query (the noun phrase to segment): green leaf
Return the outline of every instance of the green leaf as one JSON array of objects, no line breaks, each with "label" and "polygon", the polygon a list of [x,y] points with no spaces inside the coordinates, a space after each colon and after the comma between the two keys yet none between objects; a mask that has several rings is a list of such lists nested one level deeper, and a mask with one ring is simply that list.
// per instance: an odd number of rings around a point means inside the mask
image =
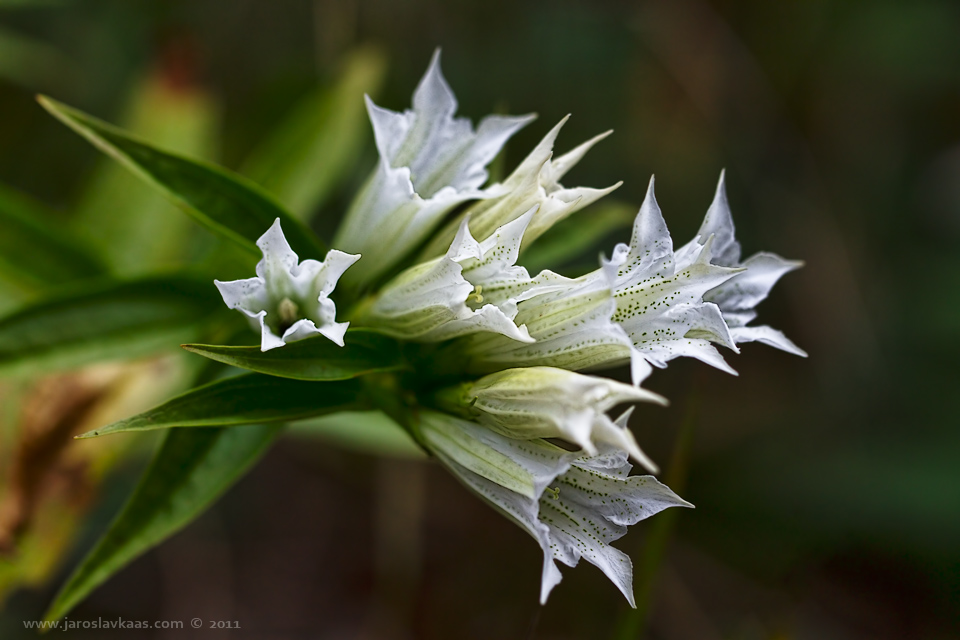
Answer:
[{"label": "green leaf", "polygon": [[560,266],[568,265],[587,251],[592,250],[596,251],[600,242],[609,234],[620,229],[629,228],[633,223],[638,207],[621,202],[613,201],[603,201],[560,222],[548,231],[523,252],[520,262],[533,273],[547,268],[556,270]]},{"label": "green leaf", "polygon": [[317,438],[346,449],[366,454],[407,459],[422,459],[427,457],[425,453],[404,428],[380,411],[369,411],[357,412],[351,411],[328,415],[292,423],[288,426],[287,435],[309,438]]},{"label": "green leaf", "polygon": [[[99,252],[118,274],[131,275],[151,273],[196,261],[210,245],[213,238],[208,234],[199,233],[190,217],[181,214],[158,190],[147,184],[111,158],[103,156],[87,182],[73,220],[73,226],[95,240]],[[211,160],[215,157],[220,111],[214,98],[204,90],[173,78],[178,71],[169,64],[164,64],[140,77],[131,90],[120,121],[125,130],[169,151],[189,157]]]},{"label": "green leaf", "polygon": [[242,171],[273,194],[299,218],[305,220],[322,205],[341,181],[355,166],[369,131],[363,94],[373,95],[380,86],[386,65],[383,53],[365,47],[351,54],[339,79],[334,86],[319,88],[299,102],[293,111],[250,158]]},{"label": "green leaf", "polygon": [[289,214],[258,186],[243,177],[216,166],[172,154],[135,139],[120,129],[42,95],[38,100],[47,111],[147,182],[158,189],[175,204],[210,229],[232,240],[253,253],[260,254],[255,242],[278,217],[281,221],[286,238],[301,258],[323,259],[325,250],[317,237]]},{"label": "green leaf", "polygon": [[233,426],[297,420],[340,411],[365,408],[361,402],[361,388],[357,381],[310,382],[263,375],[254,373],[228,378],[195,388],[148,411],[78,436],[82,438],[96,437],[113,433],[183,427]]},{"label": "green leaf", "polygon": [[210,281],[174,275],[117,282],[97,283],[47,298],[20,309],[0,319],[0,373],[27,373],[78,366],[99,360],[126,359],[143,356],[198,337],[202,329],[223,306]]},{"label": "green leaf", "polygon": [[54,214],[39,203],[6,187],[0,186],[0,272],[18,285],[31,286],[60,284],[105,273],[106,267],[96,256],[75,237],[63,231]]},{"label": "green leaf", "polygon": [[283,427],[255,425],[240,429],[174,429],[169,432],[125,507],[62,588],[46,614],[45,620],[55,620],[63,617],[92,591],[129,562],[182,528],[199,515],[242,476],[265,453]]},{"label": "green leaf", "polygon": [[345,347],[339,347],[323,335],[287,344],[283,347],[262,352],[259,346],[227,346],[190,344],[182,346],[187,350],[217,361],[237,367],[271,375],[303,380],[341,380],[358,377],[370,373],[397,370],[406,367],[399,345],[395,340],[369,330],[358,329],[348,331],[345,338]]}]

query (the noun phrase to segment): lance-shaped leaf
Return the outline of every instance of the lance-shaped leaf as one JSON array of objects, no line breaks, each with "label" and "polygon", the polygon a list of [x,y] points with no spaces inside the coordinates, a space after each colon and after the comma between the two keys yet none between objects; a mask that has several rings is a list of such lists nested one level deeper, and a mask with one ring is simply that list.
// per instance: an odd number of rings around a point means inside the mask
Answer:
[{"label": "lance-shaped leaf", "polygon": [[271,375],[302,380],[342,380],[358,377],[369,373],[399,370],[406,366],[399,344],[389,337],[367,330],[358,329],[349,331],[346,335],[344,348],[339,346],[322,336],[291,343],[282,348],[263,352],[259,346],[230,346],[191,344],[183,345],[185,349],[216,361],[237,367]]},{"label": "lance-shaped leaf", "polygon": [[120,129],[46,97],[39,97],[40,104],[65,124],[159,190],[175,204],[210,229],[236,242],[253,253],[259,253],[255,241],[279,218],[293,248],[302,257],[323,257],[325,250],[318,238],[290,215],[265,192],[249,180],[219,167],[166,152],[133,138]]},{"label": "lance-shaped leaf", "polygon": [[369,133],[363,94],[374,95],[380,85],[387,64],[384,55],[375,49],[363,48],[350,54],[343,71],[334,85],[321,87],[303,98],[247,162],[242,171],[267,189],[297,217],[306,220],[321,206],[354,167]]},{"label": "lance-shaped leaf", "polygon": [[208,282],[184,276],[163,276],[118,282],[99,283],[45,299],[0,318],[0,370],[4,373],[30,373],[51,369],[78,366],[95,361],[139,357],[196,338],[202,328],[221,308],[217,295]]},{"label": "lance-shaped leaf", "polygon": [[232,485],[266,452],[281,430],[280,426],[255,425],[240,429],[177,429],[169,432],[133,494],[119,515],[62,588],[46,614],[46,620],[55,620],[63,617],[92,591],[132,560],[178,531],[198,516]]},{"label": "lance-shaped leaf", "polygon": [[[118,273],[125,275],[153,273],[165,268],[193,261],[209,247],[212,237],[198,233],[191,218],[180,213],[164,195],[104,154],[86,180],[71,219],[73,228],[86,233],[97,248],[97,254]],[[164,59],[159,66],[144,74],[134,82],[117,121],[125,131],[167,151],[191,158],[215,161],[221,122],[218,100],[204,88],[183,78],[181,63]]]},{"label": "lance-shaped leaf", "polygon": [[361,402],[361,387],[356,381],[310,382],[251,373],[221,380],[195,388],[148,411],[81,435],[80,438],[95,437],[119,432],[142,431],[176,427],[233,426],[292,421],[335,412],[367,408]]},{"label": "lance-shaped leaf", "polygon": [[30,286],[58,284],[103,274],[106,270],[104,264],[75,236],[64,232],[58,225],[53,213],[37,202],[6,187],[0,186],[0,273],[19,285]]}]

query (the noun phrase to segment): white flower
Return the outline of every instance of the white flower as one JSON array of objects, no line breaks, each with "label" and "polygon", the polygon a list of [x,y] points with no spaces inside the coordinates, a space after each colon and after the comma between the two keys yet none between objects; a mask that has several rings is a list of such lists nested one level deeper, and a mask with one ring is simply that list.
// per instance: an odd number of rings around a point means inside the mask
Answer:
[{"label": "white flower", "polygon": [[654,182],[651,178],[646,196],[634,224],[630,245],[618,244],[610,260],[603,262],[603,268],[617,304],[613,320],[623,328],[647,361],[658,367],[665,367],[668,361],[679,356],[694,357],[725,371],[736,374],[711,343],[718,343],[738,352],[718,305],[704,301],[704,294],[734,277],[743,269],[723,267],[711,264],[713,238],[707,238],[703,244],[698,244],[682,262],[675,261],[672,240],[654,195]]},{"label": "white flower", "polygon": [[595,369],[631,362],[633,382],[638,385],[652,371],[623,328],[611,320],[616,308],[609,284],[600,270],[576,279],[567,278],[545,270],[532,280],[517,308],[515,322],[525,326],[534,343],[521,344],[490,333],[471,336],[465,343],[464,349],[469,359],[465,366],[472,372],[483,373],[507,367],[534,366],[547,366],[573,370]]},{"label": "white flower", "polygon": [[582,187],[566,188],[558,182],[595,144],[609,135],[611,130],[598,135],[558,158],[552,159],[554,143],[562,127],[568,119],[568,115],[556,125],[503,183],[492,186],[487,190],[489,197],[469,206],[463,215],[434,236],[422,256],[428,259],[440,254],[454,235],[461,221],[469,216],[471,233],[478,238],[486,238],[497,228],[515,219],[534,206],[539,207],[524,236],[522,248],[527,247],[554,224],[608,194],[620,186],[620,182],[604,189]]},{"label": "white flower", "polygon": [[488,177],[486,168],[513,134],[533,119],[533,115],[518,117],[489,116],[481,121],[475,132],[469,120],[455,117],[457,99],[441,74],[438,50],[413,96],[413,110],[397,113],[377,106],[367,97],[367,105],[380,157],[378,167],[353,203],[333,243],[346,250],[365,254],[368,258],[348,275],[344,281],[352,286],[366,285],[385,273],[401,259],[421,243],[451,209],[468,200],[487,197],[488,193],[480,189]]},{"label": "white flower", "polygon": [[471,337],[466,349],[471,357],[470,370],[481,372],[504,366],[551,366],[574,370],[607,367],[630,361],[634,385],[639,383],[651,372],[650,364],[664,368],[669,360],[681,356],[692,356],[735,375],[711,342],[737,350],[718,305],[704,301],[703,295],[743,270],[710,264],[712,239],[697,245],[681,265],[674,260],[672,240],[654,196],[652,179],[645,199],[636,218],[630,245],[618,244],[610,261],[604,260],[600,269],[573,280],[545,271],[533,279],[519,304],[515,322],[524,324],[535,342],[531,344],[517,344],[489,335]]},{"label": "white flower", "polygon": [[439,394],[444,409],[464,413],[484,425],[508,437],[516,439],[560,438],[578,445],[589,455],[598,455],[597,444],[607,444],[626,451],[637,461],[654,473],[658,472],[656,465],[643,453],[630,431],[612,421],[605,412],[622,403],[643,401],[667,404],[664,398],[650,391],[604,378],[583,375],[552,367],[530,367],[504,370]]},{"label": "white flower", "polygon": [[730,330],[730,336],[736,344],[757,341],[803,357],[808,355],[779,331],[768,326],[746,327],[756,316],[755,307],[766,298],[777,281],[785,274],[802,266],[803,262],[786,260],[775,254],[760,251],[741,263],[741,248],[735,237],[735,230],[725,188],[725,176],[722,171],[715,195],[696,237],[677,252],[677,263],[689,261],[710,236],[714,237],[712,263],[722,266],[744,268],[743,272],[704,294],[704,300],[714,303],[719,307]]},{"label": "white flower", "polygon": [[336,307],[329,297],[341,275],[361,257],[330,249],[322,263],[311,259],[300,262],[285,238],[278,219],[256,242],[264,257],[256,266],[257,277],[227,282],[214,281],[228,307],[239,310],[258,324],[261,331],[261,350],[266,351],[317,333],[321,334],[343,347],[343,338],[349,323],[335,321]]},{"label": "white flower", "polygon": [[582,557],[602,570],[634,607],[630,557],[610,545],[626,533],[629,526],[672,506],[692,506],[651,476],[627,476],[631,468],[625,452],[602,445],[598,456],[583,456],[563,450],[542,440],[517,440],[508,438],[475,423],[439,413],[427,411],[422,413],[419,431],[424,443],[458,479],[514,521],[539,542],[544,554],[540,602],[545,603],[552,589],[562,578],[555,561],[574,567]]},{"label": "white flower", "polygon": [[415,266],[403,272],[386,285],[357,317],[358,322],[375,327],[385,333],[403,339],[425,342],[436,342],[476,332],[491,332],[499,334],[512,342],[532,342],[526,327],[515,323],[518,301],[522,301],[531,280],[525,268],[515,265],[524,232],[536,208],[500,228],[483,242],[477,242],[469,232],[468,220],[464,220],[446,255]]}]

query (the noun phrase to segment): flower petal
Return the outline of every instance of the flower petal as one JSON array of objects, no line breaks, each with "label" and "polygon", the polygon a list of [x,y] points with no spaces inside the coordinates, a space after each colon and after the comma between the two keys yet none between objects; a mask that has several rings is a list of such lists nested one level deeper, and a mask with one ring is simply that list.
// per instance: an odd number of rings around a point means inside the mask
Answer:
[{"label": "flower petal", "polygon": [[579,458],[558,480],[558,491],[555,498],[546,492],[540,498],[540,520],[548,525],[553,557],[570,566],[575,566],[581,557],[601,569],[626,597],[631,606],[635,606],[632,590],[632,563],[627,555],[609,545],[627,533],[627,527],[670,507],[691,505],[651,476],[627,476],[630,468],[625,452],[613,449],[608,449],[599,456]]},{"label": "flower petal", "polygon": [[540,441],[528,441],[504,437],[476,423],[438,412],[426,410],[421,413],[420,432],[428,448],[443,461],[453,461],[485,479],[530,499],[537,499],[549,483],[561,472],[566,469],[576,456],[559,448]]},{"label": "flower petal", "polygon": [[413,96],[413,109],[400,114],[378,107],[367,98],[368,109],[380,154],[380,162],[373,175],[352,204],[333,244],[350,252],[366,254],[367,259],[346,275],[345,282],[355,288],[360,288],[381,276],[423,241],[449,211],[466,200],[490,197],[480,188],[488,178],[486,167],[513,134],[532,120],[533,116],[510,117],[492,116],[483,120],[475,132],[469,120],[453,117],[458,103],[440,71],[438,50]]},{"label": "flower petal", "polygon": [[263,257],[256,267],[256,272],[259,277],[263,278],[268,288],[285,287],[291,271],[298,263],[298,256],[292,249],[286,239],[281,228],[278,217],[271,226],[257,241],[257,246],[261,249]]},{"label": "flower petal", "polygon": [[[742,326],[755,317],[754,308],[767,297],[775,284],[783,275],[802,266],[803,262],[786,260],[772,253],[761,252],[750,257],[741,265],[747,269],[704,295],[706,299],[718,304],[725,314],[731,316],[729,321],[730,326]],[[746,321],[735,314],[748,313]]]},{"label": "flower petal", "polygon": [[261,350],[266,351],[317,333],[323,334],[342,347],[347,323],[335,323],[336,309],[334,302],[328,298],[344,271],[360,259],[360,255],[352,255],[336,250],[330,250],[322,263],[309,259],[300,263],[285,239],[279,219],[256,241],[264,256],[256,267],[257,277],[229,282],[214,281],[228,307],[239,310],[252,319],[261,331]]},{"label": "flower petal", "polygon": [[802,266],[802,262],[786,260],[772,253],[760,252],[740,263],[741,249],[735,238],[735,229],[725,190],[725,175],[722,171],[714,199],[695,238],[676,253],[677,264],[683,266],[693,263],[702,249],[712,241],[712,263],[717,265],[743,268],[742,272],[704,294],[703,300],[717,304],[735,342],[760,341],[783,350],[800,355],[805,353],[779,332],[764,326],[761,331],[739,331],[756,318],[755,307],[767,297],[771,289],[783,275]]},{"label": "flower petal", "polygon": [[506,436],[520,439],[561,438],[578,445],[588,453],[596,453],[598,444],[606,443],[626,450],[656,473],[656,467],[641,450],[625,425],[617,425],[604,413],[620,403],[644,401],[666,404],[666,400],[650,391],[604,378],[589,376],[551,367],[529,367],[505,370],[486,376],[468,385],[451,410],[468,411],[474,415],[477,421]]},{"label": "flower petal", "polygon": [[527,246],[558,221],[583,208],[619,187],[620,183],[604,189],[578,188],[565,188],[557,181],[595,144],[608,134],[597,136],[556,160],[551,161],[555,139],[569,115],[560,121],[502,184],[493,185],[487,189],[488,198],[471,205],[460,219],[450,224],[437,234],[421,255],[426,258],[438,255],[453,235],[459,221],[466,217],[470,218],[471,231],[477,238],[486,239],[496,229],[509,223],[536,206],[537,210],[525,234],[522,247]]},{"label": "flower petal", "polygon": [[673,246],[670,234],[654,194],[654,177],[650,178],[646,195],[635,220],[629,245],[619,244],[614,250],[612,260],[603,262],[612,288],[618,290],[624,287],[641,285],[654,278],[672,275],[673,259]]},{"label": "flower petal", "polygon": [[713,263],[717,265],[735,267],[740,266],[741,247],[735,238],[735,228],[727,197],[725,185],[725,171],[722,171],[719,179],[714,198],[707,212],[696,237],[689,243],[677,251],[676,261],[681,265],[684,261],[685,257],[694,250],[697,244],[702,245],[712,236],[714,237],[713,252]]},{"label": "flower petal", "polygon": [[718,306],[704,302],[704,295],[737,275],[741,270],[711,264],[713,237],[688,249],[682,265],[675,262],[672,240],[655,197],[652,178],[646,196],[635,221],[630,245],[618,245],[609,261],[603,260],[601,269],[612,289],[617,308],[612,319],[629,334],[635,348],[653,365],[664,368],[669,360],[682,356],[694,357],[728,372],[734,372],[710,343],[714,342],[738,351]]},{"label": "flower petal", "polygon": [[526,328],[512,321],[517,312],[517,301],[512,295],[521,296],[531,280],[525,269],[514,264],[523,233],[533,211],[503,227],[481,244],[470,235],[469,218],[463,220],[445,256],[411,267],[387,284],[361,316],[361,322],[380,328],[383,332],[405,339],[434,342],[480,332],[490,332],[502,335],[511,341],[528,343],[533,341]]},{"label": "flower petal", "polygon": [[[535,342],[531,344],[508,342],[495,335],[472,336],[465,348],[471,359],[467,366],[469,370],[480,373],[511,366],[547,366],[576,370],[620,364],[630,361],[634,348],[630,339],[620,326],[610,320],[616,306],[605,279],[598,272],[576,279],[569,279],[545,270],[534,279],[525,299],[519,302],[515,323],[525,325]],[[642,367],[636,367],[638,373],[643,371]]]},{"label": "flower petal", "polygon": [[805,351],[798,347],[781,332],[768,326],[758,326],[756,327],[736,327],[731,329],[731,334],[733,338],[738,344],[748,342],[760,342],[769,346],[803,357],[809,356]]},{"label": "flower petal", "polygon": [[258,313],[266,306],[268,298],[267,291],[263,279],[259,277],[224,282],[217,280],[213,280],[228,308],[239,310],[252,318],[258,317]]},{"label": "flower petal", "polygon": [[555,560],[572,567],[583,557],[603,571],[633,605],[632,586],[632,566],[628,557],[610,545],[626,533],[628,526],[672,506],[691,506],[651,476],[630,476],[626,452],[604,446],[597,456],[575,456],[543,441],[516,441],[469,422],[434,412],[425,412],[420,428],[427,446],[459,480],[514,521],[538,541],[544,554],[541,588],[541,604],[545,602],[551,590],[561,579]]}]

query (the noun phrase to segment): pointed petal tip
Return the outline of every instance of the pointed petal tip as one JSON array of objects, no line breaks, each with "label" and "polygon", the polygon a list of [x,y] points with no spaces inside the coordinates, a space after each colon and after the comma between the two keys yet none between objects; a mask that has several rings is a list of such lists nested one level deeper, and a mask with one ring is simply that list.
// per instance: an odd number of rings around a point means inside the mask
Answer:
[{"label": "pointed petal tip", "polygon": [[424,79],[435,73],[440,74],[442,79],[442,72],[440,68],[441,60],[441,47],[436,47],[431,56],[427,71],[424,75]]},{"label": "pointed petal tip", "polygon": [[553,126],[546,136],[544,137],[544,141],[551,140],[551,147],[552,145],[552,141],[555,140],[559,132],[570,118],[572,114],[567,114],[560,119],[557,124]]},{"label": "pointed petal tip", "polygon": [[641,466],[648,470],[652,475],[658,475],[661,471],[658,465],[644,452],[640,448],[636,442],[631,432],[628,438],[628,443],[627,452],[631,458]]},{"label": "pointed petal tip", "polygon": [[447,117],[452,117],[457,108],[457,101],[454,93],[443,75],[440,65],[440,48],[434,51],[428,68],[421,79],[413,95],[413,105],[415,110],[428,110],[446,114]]},{"label": "pointed petal tip", "polygon": [[604,197],[609,194],[621,187],[625,183],[621,180],[605,188],[599,190],[599,195],[597,199]]},{"label": "pointed petal tip", "polygon": [[646,192],[645,193],[644,199],[641,205],[641,211],[648,206],[659,210],[659,206],[655,194],[655,176],[651,175]]},{"label": "pointed petal tip", "polygon": [[[661,471],[658,465],[657,465],[641,451],[638,448],[637,452],[630,452],[631,457],[639,464],[646,469],[653,475],[659,475]],[[638,452],[641,455],[637,455]]]},{"label": "pointed petal tip", "polygon": [[669,400],[664,396],[646,389],[642,389],[645,395],[644,400],[661,406],[668,407],[670,404]]}]

